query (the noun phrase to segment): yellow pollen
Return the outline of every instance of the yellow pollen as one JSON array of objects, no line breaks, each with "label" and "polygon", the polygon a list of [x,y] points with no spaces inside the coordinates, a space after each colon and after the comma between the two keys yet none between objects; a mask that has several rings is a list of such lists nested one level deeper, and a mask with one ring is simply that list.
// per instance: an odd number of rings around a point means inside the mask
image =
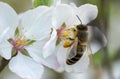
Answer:
[{"label": "yellow pollen", "polygon": [[64,43],[63,46],[65,48],[69,47],[70,45],[70,41],[69,43],[68,41]]},{"label": "yellow pollen", "polygon": [[68,31],[64,31],[63,33],[63,37],[68,37],[69,36],[69,32]]},{"label": "yellow pollen", "polygon": [[19,45],[24,45],[24,41],[20,40],[19,39],[16,43]]}]

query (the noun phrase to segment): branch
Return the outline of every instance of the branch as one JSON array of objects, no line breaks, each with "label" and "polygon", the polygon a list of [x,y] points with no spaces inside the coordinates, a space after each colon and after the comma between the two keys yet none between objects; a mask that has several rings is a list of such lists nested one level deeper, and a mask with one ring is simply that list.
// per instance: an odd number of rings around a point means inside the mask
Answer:
[{"label": "branch", "polygon": [[0,71],[1,73],[3,69],[8,65],[9,61],[10,60],[7,60],[3,58],[2,58],[0,66]]}]

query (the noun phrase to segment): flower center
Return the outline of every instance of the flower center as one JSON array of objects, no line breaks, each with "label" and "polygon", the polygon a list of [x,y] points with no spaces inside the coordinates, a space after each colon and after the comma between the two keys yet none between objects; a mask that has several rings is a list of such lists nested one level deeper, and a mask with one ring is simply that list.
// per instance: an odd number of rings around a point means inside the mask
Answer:
[{"label": "flower center", "polygon": [[[25,55],[29,55],[27,50],[24,48],[31,45],[33,45],[33,43],[37,40],[27,39],[27,38],[24,34],[20,33],[18,28],[16,28],[14,35],[14,37],[13,38],[9,38],[8,41],[12,46],[12,56],[18,55],[16,54],[19,52],[20,52]],[[22,35],[21,36],[21,34],[22,34]]]},{"label": "flower center", "polygon": [[23,40],[19,40],[15,43],[19,45],[24,45],[24,41]]},{"label": "flower center", "polygon": [[13,49],[17,52],[22,50],[23,49],[25,45],[25,41],[23,36],[21,37],[20,37],[16,39],[11,39],[10,43],[13,45]]},{"label": "flower center", "polygon": [[63,47],[65,48],[69,47],[73,44],[75,37],[76,39],[76,34],[77,34],[76,30],[73,26],[73,28],[67,28],[69,29],[64,28],[67,26],[64,24],[58,29],[57,28],[57,32],[58,38],[56,44],[56,45],[60,43],[61,40],[63,40]]}]

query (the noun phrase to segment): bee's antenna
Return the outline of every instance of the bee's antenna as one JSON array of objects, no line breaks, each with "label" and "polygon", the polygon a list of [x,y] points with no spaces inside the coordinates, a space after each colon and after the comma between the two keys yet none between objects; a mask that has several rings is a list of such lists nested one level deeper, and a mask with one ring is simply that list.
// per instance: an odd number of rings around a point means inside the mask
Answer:
[{"label": "bee's antenna", "polygon": [[79,20],[81,23],[82,25],[82,22],[78,15],[76,15]]}]

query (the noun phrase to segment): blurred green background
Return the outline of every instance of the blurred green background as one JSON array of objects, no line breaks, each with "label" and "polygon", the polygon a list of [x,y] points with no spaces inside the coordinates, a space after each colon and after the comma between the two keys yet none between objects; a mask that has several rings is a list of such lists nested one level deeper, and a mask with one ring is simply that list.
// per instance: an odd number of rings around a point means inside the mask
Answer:
[{"label": "blurred green background", "polygon": [[[79,74],[70,74],[65,72],[63,73],[58,73],[53,71],[49,69],[46,69],[44,75],[42,79],[120,79],[120,0],[62,0],[63,3],[69,3],[73,2],[78,6],[83,5],[81,4],[89,3],[94,4],[98,6],[99,12],[97,19],[91,23],[91,25],[96,26],[106,35],[108,42],[107,46],[103,49],[99,51],[93,56],[95,63],[96,69],[94,70],[90,70],[90,72],[83,73]],[[0,0],[7,3],[13,7],[17,13],[21,13],[29,9],[33,8],[33,5],[32,0]],[[16,77],[15,79],[17,79]]]}]

